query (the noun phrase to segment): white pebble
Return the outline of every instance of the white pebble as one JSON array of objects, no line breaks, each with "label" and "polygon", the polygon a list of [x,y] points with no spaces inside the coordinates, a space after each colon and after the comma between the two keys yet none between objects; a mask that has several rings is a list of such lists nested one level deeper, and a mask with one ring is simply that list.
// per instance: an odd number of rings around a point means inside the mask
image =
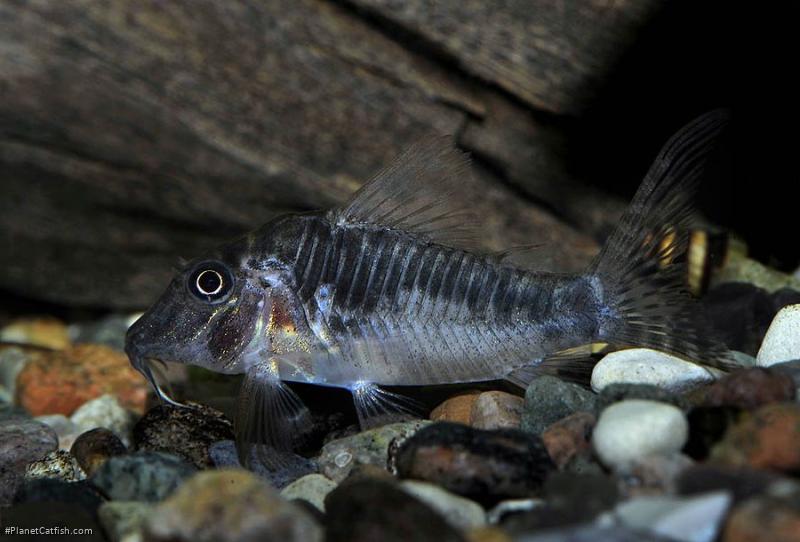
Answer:
[{"label": "white pebble", "polygon": [[405,481],[401,483],[401,488],[408,493],[422,501],[441,514],[450,524],[459,529],[466,530],[486,525],[486,514],[483,508],[475,502],[451,493],[433,484],[416,481]]},{"label": "white pebble", "polygon": [[765,367],[788,361],[800,359],[800,304],[786,306],[781,309],[774,318],[764,338],[757,356],[757,362],[759,366]]},{"label": "white pebble", "polygon": [[592,371],[591,383],[592,389],[597,392],[611,384],[650,384],[669,391],[680,392],[714,380],[721,372],[701,366],[662,352],[643,348],[635,348],[610,353],[598,362]]},{"label": "white pebble", "polygon": [[731,504],[732,498],[728,492],[720,491],[689,497],[671,497],[667,496],[641,497],[625,502],[617,506],[614,513],[617,519],[631,528],[648,531],[671,540],[686,542],[712,542],[717,539],[721,524]]},{"label": "white pebble", "polygon": [[324,513],[325,511],[324,501],[327,494],[337,487],[337,484],[323,475],[314,473],[306,475],[296,480],[284,488],[280,493],[282,497],[288,500],[297,499],[303,500],[308,502]]},{"label": "white pebble", "polygon": [[616,470],[626,470],[643,457],[654,454],[667,454],[680,451],[688,439],[688,421],[681,410],[669,404],[645,400],[625,400],[609,406],[602,412],[593,433],[593,446],[600,460],[607,466]]},{"label": "white pebble", "polygon": [[127,411],[113,395],[106,394],[85,403],[74,412],[70,418],[78,427],[81,433],[100,427],[108,429],[116,434],[126,446],[130,446],[130,434],[133,427],[134,418],[131,412]]}]

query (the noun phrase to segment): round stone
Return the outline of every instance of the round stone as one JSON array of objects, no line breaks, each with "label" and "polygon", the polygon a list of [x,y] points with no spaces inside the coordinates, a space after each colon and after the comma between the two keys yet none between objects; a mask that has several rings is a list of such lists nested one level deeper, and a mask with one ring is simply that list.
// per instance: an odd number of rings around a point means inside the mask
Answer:
[{"label": "round stone", "polygon": [[169,495],[187,479],[196,472],[195,468],[178,457],[158,452],[139,452],[132,454],[112,457],[103,463],[90,478],[92,484],[103,491],[112,500],[132,500],[154,502],[162,500]]},{"label": "round stone", "polygon": [[145,521],[143,539],[153,542],[164,542],[215,541],[224,542],[266,540],[278,540],[288,542],[320,542],[323,538],[323,531],[311,515],[302,507],[281,498],[276,490],[250,472],[240,469],[220,469],[201,472],[191,478],[171,496],[155,508]]},{"label": "round stone", "polygon": [[722,373],[714,369],[707,368],[665,353],[645,348],[635,348],[610,353],[598,362],[592,372],[591,383],[592,389],[599,392],[610,384],[648,384],[673,392],[681,392],[712,381]]},{"label": "round stone", "polygon": [[281,490],[280,495],[287,500],[302,500],[308,502],[322,512],[325,512],[325,508],[324,501],[327,494],[337,487],[336,483],[320,474],[313,473],[302,477],[296,480]]},{"label": "round stone", "polygon": [[757,355],[757,365],[764,367],[784,362],[800,359],[800,304],[786,306],[778,312],[769,327]]},{"label": "round stone", "polygon": [[668,404],[643,400],[626,400],[612,405],[604,410],[599,419],[593,433],[593,446],[598,456],[605,465],[616,470],[626,470],[638,460],[652,454],[667,454],[680,451],[688,437],[688,422],[682,411],[676,407]]}]

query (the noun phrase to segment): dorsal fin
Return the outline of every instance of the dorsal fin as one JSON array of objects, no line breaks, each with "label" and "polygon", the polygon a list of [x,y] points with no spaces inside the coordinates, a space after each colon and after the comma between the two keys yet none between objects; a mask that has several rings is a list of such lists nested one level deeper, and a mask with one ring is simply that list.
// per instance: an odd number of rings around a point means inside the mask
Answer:
[{"label": "dorsal fin", "polygon": [[453,139],[448,136],[428,136],[406,150],[387,167],[362,186],[343,207],[331,211],[333,220],[339,224],[371,224],[405,231],[432,242],[464,248],[472,248],[477,238],[476,218],[468,208],[466,199],[462,195],[464,184],[470,182],[470,169],[468,156],[453,147]]}]

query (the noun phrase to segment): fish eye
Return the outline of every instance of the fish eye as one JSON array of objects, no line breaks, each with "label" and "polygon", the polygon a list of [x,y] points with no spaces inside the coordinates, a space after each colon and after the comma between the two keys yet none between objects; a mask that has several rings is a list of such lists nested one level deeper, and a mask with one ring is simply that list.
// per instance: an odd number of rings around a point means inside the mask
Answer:
[{"label": "fish eye", "polygon": [[219,302],[225,299],[232,289],[233,285],[233,275],[225,265],[220,262],[214,261],[200,263],[189,275],[187,281],[187,285],[190,292],[198,299],[211,303]]}]

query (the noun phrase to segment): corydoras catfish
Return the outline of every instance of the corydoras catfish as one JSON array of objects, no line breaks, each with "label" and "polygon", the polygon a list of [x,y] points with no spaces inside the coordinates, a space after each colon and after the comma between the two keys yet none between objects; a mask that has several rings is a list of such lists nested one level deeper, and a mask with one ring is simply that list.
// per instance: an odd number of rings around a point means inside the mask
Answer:
[{"label": "corydoras catfish", "polygon": [[515,267],[497,257],[457,248],[477,232],[464,211],[453,207],[457,190],[468,178],[468,160],[445,138],[424,141],[410,149],[356,192],[347,204],[331,210],[283,216],[187,265],[173,280],[163,295],[128,331],[125,348],[132,362],[164,397],[150,371],[149,360],[186,363],[229,374],[245,373],[235,423],[240,454],[247,460],[251,444],[287,450],[309,426],[309,412],[285,381],[340,387],[351,390],[361,425],[369,425],[376,417],[405,407],[403,399],[381,386],[415,386],[507,379],[525,386],[551,354],[595,342],[647,347],[668,352],[702,364],[724,368],[728,352],[709,336],[684,289],[679,259],[686,252],[693,191],[727,117],[717,110],[699,118],[682,129],[664,146],[615,230],[589,268],[579,274],[554,274]]}]

